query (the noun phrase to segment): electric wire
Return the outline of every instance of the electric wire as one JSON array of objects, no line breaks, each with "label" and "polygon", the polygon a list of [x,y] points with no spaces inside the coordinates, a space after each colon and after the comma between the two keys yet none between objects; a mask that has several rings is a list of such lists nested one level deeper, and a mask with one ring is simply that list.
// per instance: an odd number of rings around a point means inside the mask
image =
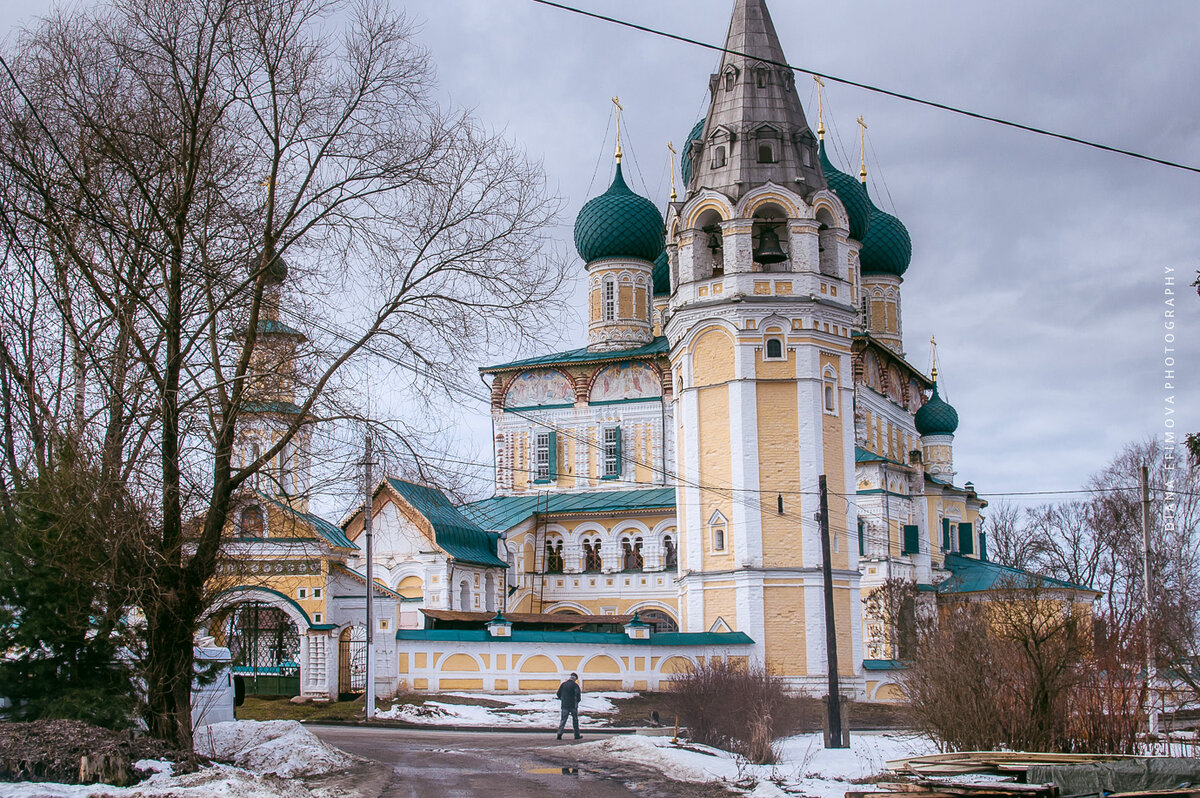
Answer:
[{"label": "electric wire", "polygon": [[823,72],[763,58],[651,27],[548,0],[531,0],[535,3],[714,51],[749,58],[799,73],[818,76],[823,79],[970,118],[1080,145],[1103,151],[1200,174],[1200,167],[1188,165],[1162,158],[1097,142],[1072,135],[965,109],[955,106]]}]

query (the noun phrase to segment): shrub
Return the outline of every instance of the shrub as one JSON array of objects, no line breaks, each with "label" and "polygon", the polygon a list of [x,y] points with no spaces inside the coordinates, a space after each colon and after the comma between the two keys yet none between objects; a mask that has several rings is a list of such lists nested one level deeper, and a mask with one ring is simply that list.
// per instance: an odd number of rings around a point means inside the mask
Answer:
[{"label": "shrub", "polygon": [[944,750],[1018,750],[1055,752],[1132,753],[1145,699],[1138,688],[1136,672],[1121,666],[1122,656],[1107,656],[1093,647],[1087,615],[1072,604],[1030,589],[989,602],[962,602],[941,607],[937,623],[922,631],[912,666],[904,677],[914,727],[937,741]]},{"label": "shrub", "polygon": [[773,764],[776,760],[775,741],[805,721],[797,716],[798,702],[787,693],[782,683],[763,668],[711,657],[707,662],[673,678],[671,682],[670,705],[693,741],[739,754],[754,764]]}]

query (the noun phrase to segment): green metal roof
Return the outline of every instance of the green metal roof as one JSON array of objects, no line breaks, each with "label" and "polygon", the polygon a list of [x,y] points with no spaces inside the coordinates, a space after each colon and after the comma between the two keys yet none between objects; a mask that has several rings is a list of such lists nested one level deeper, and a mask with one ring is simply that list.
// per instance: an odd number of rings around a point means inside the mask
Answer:
[{"label": "green metal roof", "polygon": [[680,169],[683,185],[686,187],[690,182],[693,170],[691,150],[691,142],[703,139],[704,127],[706,120],[701,118],[694,126],[687,136],[685,143],[680,155]]},{"label": "green metal roof", "polygon": [[952,435],[956,430],[959,423],[959,419],[956,410],[939,396],[936,379],[933,384],[933,392],[931,397],[916,413],[914,417],[915,426],[920,435]]},{"label": "green metal roof", "polygon": [[275,320],[260,320],[257,325],[257,331],[262,334],[272,334],[296,336],[303,338],[307,337],[302,332],[282,322]]},{"label": "green metal roof", "polygon": [[875,207],[872,201],[872,211],[867,229],[863,238],[860,253],[860,266],[863,274],[880,273],[902,276],[910,264],[912,253],[912,244],[908,231],[899,219]]},{"label": "green metal roof", "polygon": [[850,176],[838,170],[827,157],[824,139],[819,143],[819,160],[828,185],[838,196],[846,210],[849,217],[849,232],[851,237],[861,242],[868,230],[872,211],[872,205],[862,184]]},{"label": "green metal roof", "polygon": [[338,526],[312,513],[302,513],[266,494],[260,493],[258,495],[303,523],[307,525],[328,542],[335,547],[357,550],[358,548],[344,533]]},{"label": "green metal roof", "polygon": [[878,462],[884,462],[899,465],[905,464],[882,455],[877,454],[861,447],[856,446],[855,453],[855,463]]},{"label": "green metal roof", "polygon": [[945,567],[951,571],[951,577],[937,585],[938,594],[954,594],[982,592],[991,590],[1044,588],[1074,590],[1099,593],[1092,588],[987,561],[978,560],[948,551],[945,556]]},{"label": "green metal roof", "polygon": [[669,256],[665,249],[654,262],[652,273],[653,291],[654,296],[670,295],[669,265]]},{"label": "green metal roof", "polygon": [[466,505],[462,508],[463,512],[489,530],[502,531],[510,529],[535,514],[559,514],[615,511],[674,510],[676,505],[676,492],[673,486],[646,489],[624,490],[600,490],[573,493],[561,492],[513,496],[497,496]]},{"label": "green metal roof", "polygon": [[437,544],[449,555],[459,561],[486,566],[507,567],[506,563],[497,556],[493,537],[466,517],[437,489],[389,477],[387,483],[422,515],[430,521],[434,529]]},{"label": "green metal roof", "polygon": [[652,201],[631,191],[623,179],[621,166],[618,161],[613,182],[606,192],[590,200],[581,209],[575,221],[574,238],[578,253],[588,263],[605,258],[624,257],[653,262],[664,249],[664,222],[661,214]]},{"label": "green metal roof", "polygon": [[660,336],[644,346],[632,349],[602,352],[589,351],[587,347],[480,368],[483,373],[496,371],[541,366],[602,361],[615,361],[666,354],[669,350],[669,343],[665,337]]},{"label": "green metal roof", "polygon": [[906,669],[907,665],[900,660],[888,659],[866,659],[862,662],[864,670],[873,671],[878,671],[899,670]]},{"label": "green metal roof", "polygon": [[[510,637],[500,638],[500,642],[535,643],[565,643],[598,645],[681,646],[706,646],[713,647],[753,645],[753,640],[743,632],[663,633],[652,633],[648,639],[633,639],[622,633],[531,631],[514,630]],[[490,636],[486,629],[453,630],[397,630],[395,639],[446,642],[485,642],[498,639]]]}]

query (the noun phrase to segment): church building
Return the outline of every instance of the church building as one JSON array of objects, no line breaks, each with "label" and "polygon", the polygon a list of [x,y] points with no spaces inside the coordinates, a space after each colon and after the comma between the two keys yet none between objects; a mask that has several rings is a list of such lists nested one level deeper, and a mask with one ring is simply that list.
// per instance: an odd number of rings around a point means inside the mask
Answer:
[{"label": "church building", "polygon": [[[483,368],[491,387],[495,481],[493,497],[457,507],[436,489],[384,477],[374,496],[376,604],[379,691],[458,689],[505,690],[544,689],[576,669],[588,688],[665,688],[671,675],[713,656],[762,664],[793,687],[821,695],[828,683],[819,483],[825,480],[838,666],[843,692],[865,700],[895,700],[904,652],[890,620],[872,614],[864,597],[894,579],[914,584],[918,603],[949,593],[985,595],[1007,572],[988,561],[982,499],[971,484],[957,485],[953,449],[959,416],[939,392],[936,367],[928,374],[906,359],[900,296],[913,245],[902,222],[878,208],[867,190],[865,162],[856,178],[836,168],[825,147],[823,118],[812,131],[765,0],[736,0],[719,69],[707,78],[710,105],[680,151],[681,196],[674,191],[665,212],[630,189],[621,170],[620,117],[611,186],[581,207],[573,235],[586,281],[587,346]],[[242,515],[241,546],[271,569],[267,584],[232,586],[223,611],[250,597],[280,609],[297,629],[296,663],[302,693],[332,696],[352,680],[334,678],[353,661],[367,596],[361,510],[334,525],[310,515],[298,496],[305,467],[303,436]],[[272,415],[294,411],[284,396],[265,404],[244,445],[270,434]],[[303,334],[270,320],[264,332],[285,347]]]}]

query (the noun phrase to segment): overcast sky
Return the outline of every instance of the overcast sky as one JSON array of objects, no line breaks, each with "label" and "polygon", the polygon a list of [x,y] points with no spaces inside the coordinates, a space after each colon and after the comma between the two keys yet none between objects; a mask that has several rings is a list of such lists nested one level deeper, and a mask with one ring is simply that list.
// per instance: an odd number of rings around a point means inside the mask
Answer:
[{"label": "overcast sky", "polygon": [[[875,202],[899,217],[911,233],[914,255],[902,288],[905,342],[909,361],[927,370],[930,334],[937,334],[942,393],[961,415],[954,448],[960,483],[971,480],[985,494],[1077,488],[1126,442],[1163,433],[1166,398],[1175,397],[1175,431],[1200,430],[1196,398],[1200,390],[1200,299],[1188,286],[1200,265],[1200,175],[1052,140],[830,83],[825,104],[833,159],[848,172],[857,171],[857,115],[868,121],[868,163]],[[1200,108],[1194,83],[1200,75],[1200,4],[1185,1],[1136,4],[1106,0],[1055,3],[863,2],[816,3],[776,0],[769,7],[791,64],[1200,167]],[[629,183],[664,207],[668,192],[666,143],[680,144],[707,108],[707,83],[719,54],[521,0],[413,0],[406,5],[437,65],[441,92],[448,102],[471,106],[485,123],[502,129],[544,163],[551,184],[567,203],[559,233],[569,243],[574,216],[585,201],[606,188],[612,171],[611,96],[622,98]],[[734,0],[656,0],[645,2],[575,0],[580,7],[721,45]],[[1164,390],[1164,269],[1176,275],[1175,387]],[[9,0],[0,7],[0,32],[29,21],[49,3]],[[489,459],[487,409],[473,405],[463,414],[478,443],[472,456]],[[816,128],[816,102],[810,77],[796,79],[811,127]],[[578,314],[566,322],[564,349],[585,342]]]}]

